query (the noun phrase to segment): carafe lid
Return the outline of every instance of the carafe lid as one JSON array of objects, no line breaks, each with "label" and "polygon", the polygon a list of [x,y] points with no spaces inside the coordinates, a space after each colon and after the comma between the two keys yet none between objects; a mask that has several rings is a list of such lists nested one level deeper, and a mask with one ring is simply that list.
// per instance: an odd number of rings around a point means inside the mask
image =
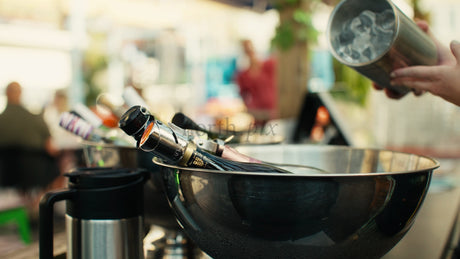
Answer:
[{"label": "carafe lid", "polygon": [[79,189],[103,188],[120,186],[132,183],[138,181],[141,177],[146,179],[150,176],[146,171],[137,169],[137,170],[125,168],[80,168],[65,174],[69,179],[69,187]]},{"label": "carafe lid", "polygon": [[128,218],[138,216],[143,214],[143,185],[148,179],[150,175],[149,171],[142,169],[112,168],[79,168],[64,175],[69,178],[68,187],[71,189],[76,190],[75,195],[66,201],[66,213],[73,218],[86,219],[117,219]]}]

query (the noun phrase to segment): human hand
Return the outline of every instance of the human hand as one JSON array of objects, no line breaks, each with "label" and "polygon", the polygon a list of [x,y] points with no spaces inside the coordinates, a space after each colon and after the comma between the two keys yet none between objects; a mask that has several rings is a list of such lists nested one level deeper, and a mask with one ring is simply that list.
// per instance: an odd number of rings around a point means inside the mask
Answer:
[{"label": "human hand", "polygon": [[[457,63],[455,59],[450,50],[439,42],[433,35],[426,21],[417,21],[416,23],[418,27],[426,33],[432,39],[436,46],[438,54],[438,59],[437,66],[442,65],[452,65]],[[398,99],[402,98],[405,94],[400,94],[396,92],[392,91],[387,88],[383,88],[375,83],[373,83],[374,88],[378,90],[382,90],[383,89],[388,97],[394,99]],[[417,67],[424,67],[422,66],[414,66],[412,67],[408,67],[397,69],[393,71],[392,75],[396,76],[402,71],[411,70]],[[427,90],[423,90],[419,88],[412,88],[414,95],[418,96],[423,94]],[[392,84],[397,85],[405,85],[411,87],[399,81],[397,81],[395,77],[393,82],[392,80]]]},{"label": "human hand", "polygon": [[450,51],[448,55],[442,48],[438,51],[440,58],[437,66],[416,66],[398,69],[391,73],[391,85],[403,85],[419,91],[427,91],[444,99],[452,103],[460,106],[460,88],[457,83],[460,82],[460,42],[454,41],[450,44]]},{"label": "human hand", "polygon": [[438,61],[437,65],[452,65],[456,64],[456,62],[455,58],[452,54],[451,50],[449,48],[438,41],[431,31],[427,22],[425,21],[417,21],[416,23],[418,27],[422,29],[433,41],[436,46],[438,57]]},{"label": "human hand", "polygon": [[[377,90],[382,90],[385,92],[386,96],[390,98],[391,99],[400,99],[406,95],[406,93],[400,93],[392,90],[388,88],[383,87],[374,82],[372,82],[372,86]],[[424,93],[416,93],[414,92],[415,95],[420,95]]]}]

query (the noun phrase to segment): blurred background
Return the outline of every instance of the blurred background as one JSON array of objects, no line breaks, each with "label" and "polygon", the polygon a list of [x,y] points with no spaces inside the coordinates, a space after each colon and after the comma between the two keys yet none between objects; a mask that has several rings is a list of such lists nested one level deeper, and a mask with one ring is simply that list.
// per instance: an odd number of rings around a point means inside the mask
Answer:
[{"label": "blurred background", "polygon": [[[0,92],[11,81],[19,81],[24,88],[24,102],[28,109],[37,113],[51,100],[55,90],[65,88],[69,95],[71,104],[81,102],[92,106],[100,93],[109,93],[115,97],[120,96],[125,86],[131,85],[140,90],[157,115],[169,119],[176,111],[184,111],[196,118],[211,112],[244,109],[233,75],[245,63],[240,45],[241,39],[251,39],[260,56],[276,52],[279,58],[279,118],[297,118],[305,91],[332,91],[343,116],[357,145],[370,146],[413,146],[455,150],[459,132],[458,108],[428,94],[418,98],[407,96],[401,101],[388,100],[381,92],[371,91],[369,82],[335,62],[329,55],[325,32],[329,15],[337,1],[303,1],[299,0],[271,2],[260,0],[219,1],[205,0],[48,0],[24,1],[0,0]],[[458,34],[460,3],[454,0],[396,0],[396,4],[410,17],[418,17],[429,21],[436,36],[447,45]],[[5,96],[0,99],[0,111],[6,106]]]},{"label": "blurred background", "polygon": [[[248,66],[248,59],[244,54],[241,44],[242,39],[251,40],[259,58],[277,57],[277,108],[270,121],[267,134],[283,135],[288,142],[326,144],[335,144],[324,140],[327,136],[324,128],[317,133],[313,128],[323,126],[333,120],[337,129],[347,137],[347,144],[362,147],[390,148],[442,158],[460,158],[460,108],[428,93],[418,98],[410,94],[399,100],[391,100],[381,91],[372,90],[371,82],[347,67],[334,60],[329,51],[326,32],[329,17],[338,0],[33,0],[0,0],[0,113],[5,109],[7,102],[4,92],[8,82],[17,81],[23,86],[22,102],[31,113],[40,114],[52,103],[56,91],[66,92],[70,109],[79,103],[93,108],[101,95],[108,94],[117,105],[123,102],[122,93],[127,86],[133,86],[147,103],[151,112],[164,121],[170,121],[175,112],[183,112],[201,124],[211,126],[226,118],[243,129],[251,125],[258,115],[249,112],[239,90],[235,74]],[[427,20],[434,34],[444,45],[455,39],[460,40],[460,2],[456,0],[393,0],[395,4],[410,18]],[[319,93],[327,110],[308,111],[307,98],[310,93]],[[305,128],[302,123],[313,117],[317,117]]]},{"label": "blurred background", "polygon": [[[408,96],[398,101],[388,99],[380,92],[372,90],[368,81],[335,61],[328,52],[325,33],[329,16],[337,1],[303,1],[299,0],[271,2],[260,0],[217,1],[207,0],[48,0],[24,1],[0,0],[0,92],[11,81],[19,81],[24,88],[23,100],[28,109],[38,114],[51,99],[57,89],[66,89],[71,104],[83,103],[91,107],[100,93],[108,93],[120,99],[124,86],[131,85],[138,89],[156,115],[168,120],[176,111],[184,111],[199,121],[220,112],[230,114],[244,109],[233,74],[246,63],[240,44],[241,39],[250,39],[259,55],[264,56],[276,53],[279,60],[278,73],[279,96],[278,105],[280,119],[297,119],[306,91],[331,91],[342,116],[357,145],[427,148],[455,152],[459,135],[458,108],[440,99],[427,94],[419,98]],[[396,4],[411,18],[421,18],[429,21],[435,34],[446,45],[458,35],[460,3],[454,0],[396,0]],[[0,111],[6,106],[4,95],[0,99]]]}]

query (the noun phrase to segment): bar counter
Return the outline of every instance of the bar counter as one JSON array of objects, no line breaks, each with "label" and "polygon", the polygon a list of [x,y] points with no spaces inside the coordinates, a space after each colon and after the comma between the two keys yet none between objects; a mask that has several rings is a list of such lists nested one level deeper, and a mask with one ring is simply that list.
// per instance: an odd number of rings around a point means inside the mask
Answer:
[{"label": "bar counter", "polygon": [[[460,224],[457,223],[460,206],[460,159],[439,159],[441,167],[434,172],[429,191],[416,218],[413,226],[401,241],[389,252],[381,259],[411,259],[415,258],[420,259],[444,259],[451,258],[455,248],[458,244]],[[38,241],[24,248],[5,255],[5,258],[14,259],[38,258]],[[66,244],[66,238],[65,233],[56,233],[54,239],[54,246],[55,258],[65,258]]]},{"label": "bar counter", "polygon": [[381,259],[410,259],[414,258],[421,259],[436,259],[440,258],[444,259],[451,258],[454,250],[458,243],[459,234],[457,229],[459,226],[457,222],[460,208],[460,159],[438,159],[441,165],[439,169],[435,170],[429,190],[428,194],[416,218],[413,226],[401,241],[389,252]]}]

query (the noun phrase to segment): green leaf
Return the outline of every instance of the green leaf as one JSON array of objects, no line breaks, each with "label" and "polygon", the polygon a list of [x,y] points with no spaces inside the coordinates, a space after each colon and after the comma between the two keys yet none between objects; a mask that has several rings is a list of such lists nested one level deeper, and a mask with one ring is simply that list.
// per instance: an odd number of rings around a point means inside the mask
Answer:
[{"label": "green leaf", "polygon": [[293,46],[295,42],[295,36],[294,31],[291,25],[289,24],[282,24],[277,27],[275,36],[272,40],[272,44],[282,50],[287,50]]},{"label": "green leaf", "polygon": [[293,20],[299,23],[307,26],[311,26],[312,22],[311,20],[311,16],[306,12],[300,9],[296,9],[293,14]]},{"label": "green leaf", "polygon": [[334,69],[336,81],[336,85],[339,86],[337,97],[357,104],[362,106],[366,106],[367,97],[371,88],[371,84],[370,80],[360,74],[351,68],[341,63],[334,59]]}]

